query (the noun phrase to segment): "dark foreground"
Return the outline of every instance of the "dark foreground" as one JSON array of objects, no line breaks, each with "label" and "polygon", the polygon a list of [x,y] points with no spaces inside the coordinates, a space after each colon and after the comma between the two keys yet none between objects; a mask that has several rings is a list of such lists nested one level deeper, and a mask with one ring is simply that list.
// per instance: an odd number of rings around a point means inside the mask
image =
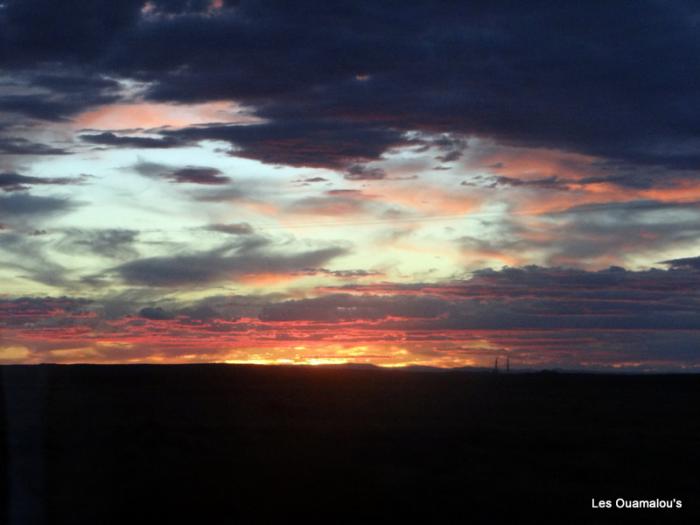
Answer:
[{"label": "dark foreground", "polygon": [[[0,367],[0,426],[0,465],[3,469],[0,518],[11,524],[51,523],[90,524],[119,523],[289,523],[298,518],[328,523],[407,522],[442,523],[700,523],[700,376],[607,376],[559,374],[503,375],[457,372],[443,373],[313,368],[267,368],[212,365],[208,366]],[[681,510],[592,510],[591,499],[681,499]]]}]

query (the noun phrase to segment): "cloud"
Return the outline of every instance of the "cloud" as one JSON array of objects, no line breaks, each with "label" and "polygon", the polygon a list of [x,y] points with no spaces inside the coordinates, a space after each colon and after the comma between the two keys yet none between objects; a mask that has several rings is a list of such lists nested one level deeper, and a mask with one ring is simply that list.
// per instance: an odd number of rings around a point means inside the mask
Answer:
[{"label": "cloud", "polygon": [[326,248],[293,254],[277,253],[262,249],[267,242],[255,239],[243,244],[228,245],[218,249],[172,256],[154,257],[135,260],[116,267],[114,270],[126,284],[162,287],[175,286],[198,286],[223,281],[235,281],[247,276],[274,274],[286,275],[310,266],[320,265],[347,253],[347,249],[336,247]]},{"label": "cloud", "polygon": [[524,179],[502,176],[495,177],[495,183],[502,186],[527,187],[541,189],[563,190],[565,191],[569,189],[569,184],[575,182],[563,180],[559,177],[555,176],[533,179]]},{"label": "cloud", "polygon": [[244,200],[249,198],[249,194],[245,191],[239,188],[229,186],[229,187],[195,191],[190,192],[190,194],[194,200],[202,202],[227,202]]},{"label": "cloud", "polygon": [[[494,264],[520,265],[535,262],[551,266],[562,266],[582,268],[599,268],[611,265],[627,265],[642,258],[651,262],[657,260],[660,254],[674,254],[681,250],[692,249],[700,239],[700,207],[696,201],[677,202],[646,199],[617,202],[605,202],[568,206],[577,196],[574,190],[568,192],[557,192],[561,200],[551,197],[543,201],[539,197],[530,202],[520,198],[513,201],[514,213],[480,221],[480,232],[461,235],[453,239],[472,268]],[[550,205],[554,210],[546,211]]]},{"label": "cloud", "polygon": [[404,319],[421,318],[433,318],[445,312],[446,306],[441,300],[431,297],[403,297],[399,299],[364,296],[357,296],[342,294],[331,294],[318,298],[289,301],[265,306],[260,315],[260,319],[266,321],[296,321],[300,320],[311,321],[340,322],[352,320],[372,320],[385,319],[389,317],[399,317]]},{"label": "cloud", "polygon": [[[286,302],[270,306],[267,315],[269,319],[302,318],[314,319],[322,315],[326,320],[363,319],[370,310],[374,319],[384,318],[388,323],[379,326],[385,328],[402,326],[416,330],[439,330],[585,329],[668,330],[681,329],[700,330],[700,315],[696,298],[687,296],[686,291],[700,284],[700,274],[695,271],[674,271],[651,270],[635,272],[616,267],[594,272],[570,269],[531,266],[520,268],[488,269],[475,272],[471,279],[446,283],[436,283],[348,285],[324,288],[328,294],[320,298]],[[402,321],[403,317],[424,318],[430,320],[418,323]]]},{"label": "cloud", "polygon": [[306,184],[322,182],[328,182],[328,179],[322,177],[316,176],[318,177],[309,177],[297,180],[296,182],[304,183]]},{"label": "cloud", "polygon": [[33,297],[28,296],[11,299],[6,299],[0,302],[0,311],[4,314],[1,316],[3,321],[13,324],[21,324],[27,322],[27,320],[36,321],[40,319],[50,319],[59,313],[64,313],[77,314],[84,313],[88,307],[92,304],[92,301],[82,298],[60,297]]},{"label": "cloud", "polygon": [[346,270],[330,270],[326,268],[306,268],[298,272],[300,275],[322,275],[351,280],[360,278],[377,277],[384,276],[383,272],[363,270],[364,269]]},{"label": "cloud", "polygon": [[211,224],[205,227],[206,230],[213,231],[235,235],[249,235],[254,233],[254,229],[250,224],[246,223],[231,223],[229,224]]},{"label": "cloud", "polygon": [[5,96],[0,96],[0,111],[16,113],[28,118],[50,121],[64,121],[90,107],[117,101],[117,96],[92,98],[87,100],[63,98],[53,99],[47,99],[46,96],[38,95],[7,95]]},{"label": "cloud", "polygon": [[8,222],[18,220],[25,220],[35,218],[42,218],[71,211],[77,207],[78,203],[67,198],[35,196],[25,193],[13,193],[9,195],[0,195],[0,220]]},{"label": "cloud", "polygon": [[[46,0],[9,1],[0,15],[0,62],[16,81],[45,91],[40,94],[11,93],[0,97],[0,108],[34,118],[52,120],[65,119],[89,107],[130,96],[114,78],[140,82],[148,100],[182,103],[236,100],[267,122],[250,126],[207,126],[173,131],[167,136],[191,140],[223,140],[233,145],[235,154],[275,164],[345,168],[354,162],[376,160],[388,149],[403,143],[402,133],[411,132],[450,138],[442,140],[441,162],[456,162],[460,154],[459,137],[477,135],[508,144],[566,150],[641,166],[657,165],[677,169],[697,169],[699,162],[695,93],[687,87],[697,82],[700,43],[693,25],[699,9],[692,4],[641,2],[632,18],[624,6],[605,4],[594,6],[544,6],[452,4],[437,6],[425,2],[402,7],[398,17],[397,6],[358,2],[338,17],[337,8],[310,3],[299,8],[280,4],[264,7],[253,1],[211,11],[202,0],[151,2],[146,10],[142,0],[125,1],[113,6],[102,0],[60,9]],[[144,137],[121,137],[106,135],[92,139],[136,147],[171,147],[170,140]],[[645,21],[655,20],[652,32]]]},{"label": "cloud", "polygon": [[98,229],[92,230],[70,229],[64,231],[64,237],[57,245],[57,249],[65,253],[89,253],[99,255],[108,258],[123,259],[132,258],[138,256],[138,252],[134,246],[139,234],[137,230],[117,229]]},{"label": "cloud", "polygon": [[689,269],[700,269],[700,255],[695,257],[680,258],[671,260],[664,261],[661,263],[671,266],[672,268]]},{"label": "cloud", "polygon": [[206,167],[188,166],[180,168],[157,163],[140,160],[137,164],[133,165],[131,169],[144,176],[155,178],[161,178],[173,183],[185,183],[205,185],[222,185],[230,183],[230,179],[224,175],[219,169],[211,167]]},{"label": "cloud", "polygon": [[558,212],[553,212],[546,215],[552,224],[551,233],[548,242],[556,248],[550,259],[553,264],[582,264],[597,257],[610,258],[618,254],[618,260],[627,253],[637,253],[641,250],[651,254],[667,251],[694,244],[700,237],[700,205],[696,202],[665,202],[650,200],[637,200],[624,202],[580,205]]},{"label": "cloud", "polygon": [[387,149],[410,143],[401,132],[369,123],[363,124],[329,119],[305,120],[280,120],[259,124],[237,125],[207,125],[164,131],[165,137],[188,142],[215,140],[227,142],[233,147],[230,154],[242,157],[255,159],[265,163],[317,168],[342,168],[356,162],[377,160]]},{"label": "cloud", "polygon": [[160,307],[146,307],[139,310],[139,315],[142,317],[153,320],[172,320],[175,316],[171,313],[166,311]]},{"label": "cloud", "polygon": [[68,286],[69,282],[67,278],[68,270],[52,258],[46,251],[46,245],[34,236],[28,236],[15,233],[0,233],[0,267],[15,272],[14,277],[26,279],[49,286],[62,287]]},{"label": "cloud", "polygon": [[112,132],[104,132],[97,134],[84,134],[79,137],[82,141],[93,144],[117,147],[130,148],[153,148],[157,149],[162,148],[174,148],[182,145],[182,142],[175,138],[171,137],[155,137],[139,136],[117,135]]},{"label": "cloud", "polygon": [[35,86],[58,92],[69,94],[76,94],[81,95],[87,91],[95,93],[106,92],[117,92],[121,89],[118,81],[114,79],[99,75],[92,75],[81,72],[60,71],[59,68],[53,70],[48,66],[45,72],[39,72],[28,77],[24,80]]},{"label": "cloud", "polygon": [[202,167],[185,167],[173,171],[164,176],[172,182],[181,183],[206,184],[211,184],[215,185],[226,184],[231,180],[223,175],[219,169]]},{"label": "cloud", "polygon": [[[13,1],[7,2],[2,11],[3,39],[3,58],[11,64],[25,65],[34,62],[49,62],[60,60],[68,62],[99,56],[118,34],[137,21],[143,1],[137,0],[128,0],[112,6],[110,1],[102,1],[85,3],[73,1],[69,8],[65,5],[59,5],[43,0],[30,0],[26,2]],[[7,31],[11,26],[15,31]]]},{"label": "cloud", "polygon": [[[214,296],[188,303],[166,298],[122,297],[116,310],[111,299],[91,301],[78,298],[21,298],[0,300],[0,325],[7,343],[28,347],[37,358],[51,359],[53,349],[83,347],[98,349],[93,341],[104,341],[106,333],[116,347],[130,348],[129,354],[110,353],[110,360],[157,357],[177,361],[183,353],[209,359],[230,348],[259,348],[260,354],[273,343],[278,357],[301,352],[300,343],[314,351],[334,345],[333,355],[377,362],[391,354],[401,363],[452,364],[474,362],[474,358],[507,354],[521,367],[611,368],[637,370],[698,370],[700,362],[696,349],[700,338],[700,310],[697,297],[686,292],[700,286],[700,273],[693,269],[631,271],[616,267],[594,272],[532,266],[476,271],[470,279],[430,283],[398,283],[350,284],[316,291],[316,296],[297,300],[282,296]],[[98,351],[87,360],[103,359]]]},{"label": "cloud", "polygon": [[[9,68],[3,82],[5,89],[0,92],[0,109],[5,112],[32,119],[56,122],[66,121],[78,114],[90,108],[115,102],[120,99],[121,85],[116,80],[107,78],[79,64],[59,66],[55,63],[57,62],[40,64],[34,71],[28,63],[22,64],[14,71]],[[2,56],[2,37],[0,37],[0,60],[7,66],[8,60],[15,57]],[[5,21],[0,13],[0,28]],[[37,12],[33,18],[39,21],[40,16]]]},{"label": "cloud", "polygon": [[64,155],[69,154],[69,150],[31,141],[21,137],[0,137],[0,153],[8,155]]},{"label": "cloud", "polygon": [[[270,338],[322,340],[332,337],[423,344],[409,351],[426,356],[440,353],[439,340],[462,346],[515,349],[532,359],[547,351],[560,363],[575,355],[601,359],[616,353],[628,359],[689,356],[693,336],[674,333],[696,331],[695,250],[700,240],[699,177],[700,115],[694,86],[700,82],[699,7],[690,3],[639,2],[632,17],[621,5],[521,5],[517,3],[372,3],[362,0],[343,7],[315,2],[281,3],[187,0],[90,1],[5,0],[0,8],[0,154],[0,228],[5,276],[53,286],[58,295],[91,284],[89,294],[125,295],[97,301],[112,313],[92,312],[108,326],[81,319],[87,334],[122,334],[136,356],[148,356],[147,337],[161,337],[159,350],[165,357],[180,333],[210,347],[235,332]],[[51,176],[27,165],[51,161],[45,156],[75,153],[75,163],[128,164],[136,153],[138,149],[173,165],[140,161],[125,170],[182,187],[197,225],[233,217],[237,208],[265,223],[273,212],[294,217],[370,217],[389,228],[395,219],[410,226],[393,226],[393,241],[371,233],[357,257],[377,257],[393,270],[387,274],[337,265],[346,251],[334,245],[275,246],[243,222],[178,229],[177,223],[159,224],[156,192],[141,193],[133,176],[92,194],[96,205],[124,206],[127,192],[140,200],[128,222],[148,216],[157,221],[141,234],[117,223],[103,231],[49,223],[81,205],[67,195],[35,196],[82,180]],[[186,303],[194,288],[234,283],[237,290],[262,289],[265,279],[299,279],[286,296],[232,305]],[[201,144],[203,155],[229,155],[297,169],[274,170],[276,187],[251,174],[255,164],[226,160],[244,171],[236,184],[212,163],[185,158]],[[429,275],[461,274],[485,265],[531,263],[543,266],[480,273],[451,283],[409,283]],[[50,320],[41,318],[43,332],[28,326],[22,337],[70,340],[69,332],[51,332]],[[663,260],[670,270],[581,272],[569,268],[644,267]],[[376,196],[347,188],[325,191],[344,180],[349,187],[376,186]],[[197,237],[190,251],[168,252],[178,240]],[[61,266],[68,261],[97,265],[80,281],[81,269]],[[349,285],[313,290],[301,286],[328,282]],[[351,230],[358,221],[333,221]],[[420,175],[422,184],[397,181]],[[115,346],[101,357],[119,355]],[[410,252],[408,263],[394,260]]]},{"label": "cloud", "polygon": [[[693,131],[692,95],[686,88],[696,69],[676,65],[697,63],[698,42],[691,24],[694,10],[687,5],[640,4],[639,17],[629,18],[623,8],[608,5],[591,8],[565,6],[526,10],[520,6],[451,5],[437,8],[420,4],[405,7],[398,19],[393,5],[368,11],[368,4],[358,3],[342,19],[317,6],[304,10],[304,17],[281,6],[259,10],[252,4],[239,5],[234,16],[228,12],[208,19],[194,17],[175,20],[155,20],[142,26],[133,42],[145,51],[136,57],[122,53],[121,67],[142,69],[153,81],[149,95],[152,99],[185,102],[230,98],[255,106],[260,116],[273,121],[258,129],[268,133],[281,127],[306,128],[313,137],[319,117],[364,126],[371,122],[380,128],[488,136],[507,143],[563,149],[640,164],[692,167],[698,164]],[[306,164],[310,161],[275,150],[256,148],[252,141],[260,142],[260,135],[254,138],[230,137],[241,142],[241,154],[275,163]],[[655,32],[668,36],[657,40],[641,20],[656,19]],[[200,60],[204,52],[217,48],[218,61]],[[365,27],[361,36],[347,31],[361,20]],[[179,41],[189,42],[179,53],[166,53]],[[657,97],[661,77],[666,98]],[[454,149],[442,156],[454,160],[458,153]],[[335,149],[342,149],[343,140],[334,138]],[[311,35],[307,41],[294,37],[300,33]],[[235,70],[223,65],[237,63]]]},{"label": "cloud", "polygon": [[358,190],[330,190],[322,196],[316,197],[306,197],[294,201],[289,204],[286,209],[287,213],[329,216],[337,216],[360,215],[369,213],[377,207],[373,202],[373,197]]},{"label": "cloud", "polygon": [[24,191],[35,185],[69,185],[82,184],[87,180],[87,176],[82,176],[73,178],[67,177],[51,178],[27,176],[14,173],[0,173],[0,190],[8,192]]},{"label": "cloud", "polygon": [[229,2],[222,1],[217,3],[210,0],[157,0],[147,2],[142,9],[147,18],[157,19],[160,17],[166,17],[170,18],[179,15],[186,15],[203,14],[210,15],[216,9],[220,9],[226,6]]},{"label": "cloud", "polygon": [[380,168],[367,168],[366,166],[358,165],[354,165],[349,167],[344,176],[346,180],[358,181],[367,180],[380,180],[386,178],[386,174],[384,170]]}]

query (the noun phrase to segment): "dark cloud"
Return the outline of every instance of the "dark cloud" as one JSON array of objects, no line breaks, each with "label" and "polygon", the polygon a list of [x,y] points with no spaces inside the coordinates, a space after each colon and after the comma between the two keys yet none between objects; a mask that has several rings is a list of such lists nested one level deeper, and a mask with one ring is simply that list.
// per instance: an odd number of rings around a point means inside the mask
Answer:
[{"label": "dark cloud", "polygon": [[76,0],[68,0],[60,4],[46,0],[10,0],[5,3],[0,15],[1,38],[0,43],[0,57],[6,65],[25,68],[33,64],[52,63],[83,63],[100,58],[119,35],[125,30],[131,28],[138,19],[144,0],[127,0],[115,3],[108,0],[95,0],[87,2]]},{"label": "dark cloud", "polygon": [[[603,215],[610,214],[614,215],[619,219],[626,219],[646,213],[658,213],[667,214],[667,212],[674,210],[682,210],[700,212],[700,201],[685,201],[683,202],[648,200],[632,200],[617,202],[586,204],[569,208],[560,212],[553,212],[549,214],[552,216],[561,216],[584,215],[589,216],[593,219],[600,216],[600,220],[604,220]],[[672,221],[683,218],[669,217]]]},{"label": "dark cloud", "polygon": [[41,319],[50,319],[58,314],[62,313],[72,315],[79,315],[88,310],[93,301],[87,299],[66,297],[20,297],[12,299],[6,299],[0,302],[0,318],[3,322],[11,324],[22,324],[28,321],[35,322]]},{"label": "dark cloud", "polygon": [[309,183],[328,182],[328,179],[321,177],[316,176],[318,177],[308,177],[294,182]]},{"label": "dark cloud", "polygon": [[482,221],[483,233],[477,237],[470,235],[459,236],[456,241],[466,255],[477,264],[484,265],[489,261],[508,259],[519,261],[524,254],[540,253],[548,265],[575,267],[599,267],[611,264],[627,264],[627,257],[643,254],[649,258],[661,253],[676,252],[680,249],[686,250],[700,242],[700,202],[670,202],[650,200],[637,200],[621,202],[585,204],[554,212],[542,213],[537,219],[527,216],[514,215],[493,221]]},{"label": "dark cloud", "polygon": [[[424,145],[419,151],[431,148],[436,148],[442,153],[434,158],[443,163],[450,163],[459,160],[462,156],[464,151],[468,146],[467,142],[463,137],[457,136],[447,133],[436,136],[428,136],[424,137]],[[443,166],[442,169],[450,169]]]},{"label": "dark cloud", "polygon": [[57,262],[46,251],[46,245],[34,237],[15,233],[0,233],[0,266],[13,272],[16,277],[33,281],[44,285],[63,287],[68,286],[67,269]]},{"label": "dark cloud", "polygon": [[544,177],[534,178],[527,176],[523,177],[499,176],[494,176],[479,174],[474,174],[469,179],[461,182],[462,186],[493,189],[501,187],[505,187],[526,188],[538,190],[547,190],[568,191],[573,186],[584,186],[588,184],[593,184],[605,182],[615,183],[619,182],[602,177],[579,179],[569,179],[554,175]]},{"label": "dark cloud", "polygon": [[9,195],[0,195],[0,222],[12,228],[0,227],[0,267],[11,270],[14,277],[30,280],[45,285],[65,288],[71,286],[69,272],[47,249],[50,243],[45,240],[46,230],[36,229],[33,224],[50,219],[57,215],[66,213],[76,208],[78,203],[65,198],[33,196],[27,193],[13,193]]},{"label": "dark cloud", "polygon": [[7,192],[24,191],[35,185],[70,185],[81,184],[88,180],[86,176],[72,178],[68,177],[51,178],[27,176],[14,173],[0,173],[0,190]]},{"label": "dark cloud", "polygon": [[57,245],[58,250],[68,253],[90,253],[109,258],[124,259],[138,256],[138,252],[134,246],[139,234],[136,230],[117,229],[83,230],[73,229],[64,231],[64,237]]},{"label": "dark cloud", "polygon": [[[506,352],[524,367],[552,366],[604,368],[609,366],[640,370],[695,370],[700,364],[697,348],[700,325],[700,297],[687,291],[700,289],[700,273],[694,268],[679,267],[671,270],[631,271],[616,267],[594,272],[533,266],[476,271],[471,278],[449,282],[352,284],[316,291],[315,298],[291,299],[280,296],[215,296],[188,303],[129,295],[93,302],[75,298],[25,298],[0,300],[0,325],[7,340],[30,346],[33,351],[71,346],[109,334],[110,340],[133,342],[148,333],[148,347],[143,355],[177,356],[172,347],[173,336],[192,352],[210,351],[212,344],[253,346],[270,342],[295,341],[400,345],[409,360]],[[50,329],[52,337],[43,341],[35,335],[29,343],[20,333],[28,327]]]},{"label": "dark cloud", "polygon": [[390,284],[348,285],[326,289],[331,293],[319,298],[283,302],[268,306],[263,311],[263,318],[276,321],[305,319],[333,321],[371,319],[385,319],[387,323],[376,325],[375,329],[446,330],[566,329],[635,330],[700,329],[700,298],[686,293],[700,285],[700,274],[695,271],[671,270],[629,271],[619,267],[593,272],[571,269],[531,267],[476,271],[471,279],[438,284]]},{"label": "dark cloud", "polygon": [[673,170],[654,166],[634,167],[611,161],[602,161],[591,164],[592,168],[597,170],[599,173],[570,182],[584,186],[603,183],[615,185],[626,188],[641,189],[650,189],[655,187],[672,188],[686,180],[692,180],[697,178],[697,174],[683,170]]},{"label": "dark cloud", "polygon": [[[114,77],[145,81],[147,99],[184,103],[236,99],[267,121],[253,126],[209,126],[174,132],[171,136],[193,141],[211,139],[232,143],[235,154],[276,164],[345,168],[353,163],[377,159],[389,148],[402,144],[403,131],[439,136],[479,135],[510,144],[563,149],[639,165],[659,165],[681,169],[696,169],[700,163],[698,125],[700,117],[693,88],[700,79],[700,43],[695,26],[699,6],[688,2],[661,3],[649,1],[636,2],[633,17],[627,4],[582,5],[539,3],[530,4],[478,2],[437,4],[425,1],[410,4],[355,2],[349,7],[335,4],[240,2],[235,8],[212,11],[201,0],[159,1],[147,5],[141,0],[114,3],[101,0],[56,4],[47,0],[12,0],[0,11],[0,63],[8,71],[51,95],[12,94],[0,96],[0,108],[36,118],[57,120],[115,98]],[[104,141],[137,147],[165,147],[171,143],[145,137],[105,137]],[[439,156],[444,162],[457,161],[461,148],[446,145]]]},{"label": "dark cloud", "polygon": [[384,170],[379,168],[370,168],[360,165],[354,165],[349,167],[344,176],[345,179],[354,181],[369,180],[380,180],[385,178],[386,174]]},{"label": "dark cloud", "polygon": [[173,183],[186,183],[208,185],[221,185],[229,183],[230,179],[224,175],[219,169],[211,167],[206,167],[188,166],[179,168],[167,165],[152,162],[148,162],[141,160],[131,168],[136,172],[144,176],[155,178],[161,178]]},{"label": "dark cloud", "polygon": [[[167,320],[178,319],[183,323],[189,323],[193,321],[210,321],[214,323],[221,321],[234,321],[244,317],[253,318],[257,316],[264,305],[280,300],[282,294],[264,294],[260,295],[228,295],[210,296],[193,302],[169,301],[158,301],[159,306],[152,303],[138,310],[139,316],[154,320]],[[135,304],[141,301],[126,300],[118,316],[127,315],[134,311]]]},{"label": "dark cloud", "polygon": [[405,318],[433,318],[445,312],[445,304],[439,299],[431,297],[403,297],[399,300],[392,300],[392,298],[368,297],[339,294],[332,294],[320,298],[296,300],[265,306],[260,315],[260,319],[266,321],[299,321],[297,320],[336,322],[352,320],[373,320],[384,319],[390,316]]},{"label": "dark cloud", "polygon": [[47,89],[53,92],[58,92],[66,94],[76,94],[81,95],[85,92],[112,93],[118,92],[120,88],[120,84],[116,80],[99,75],[89,74],[72,73],[63,71],[52,71],[49,67],[47,72],[39,72],[28,77],[26,81],[32,85]]},{"label": "dark cloud", "polygon": [[[625,6],[515,5],[472,3],[466,5],[421,3],[398,7],[388,4],[377,10],[359,2],[339,16],[334,6],[289,10],[280,4],[264,6],[254,2],[241,4],[234,15],[153,22],[144,25],[134,40],[145,52],[135,59],[123,54],[124,67],[145,69],[157,80],[149,95],[156,100],[192,101],[231,98],[253,104],[277,132],[280,124],[306,127],[313,136],[319,116],[364,127],[369,122],[396,129],[475,134],[522,145],[552,147],[644,164],[697,167],[694,93],[687,88],[696,81],[699,42],[692,24],[696,9],[687,4],[639,3],[632,18]],[[274,155],[253,145],[268,137],[248,137],[242,154],[275,162],[287,162],[289,155]],[[189,42],[178,53],[168,52],[176,42]],[[216,59],[203,58],[210,49],[216,49]],[[361,21],[364,32],[349,31]],[[648,20],[655,20],[653,30],[648,29]],[[335,144],[342,147],[343,141],[336,137]]]},{"label": "dark cloud", "polygon": [[215,168],[197,167],[185,167],[170,172],[165,177],[172,182],[181,183],[206,184],[218,185],[230,183],[230,179],[222,175],[221,171]]},{"label": "dark cloud", "polygon": [[700,238],[700,204],[696,202],[675,203],[650,200],[642,200],[616,203],[594,204],[577,206],[561,212],[547,214],[553,225],[549,242],[556,247],[556,253],[549,259],[555,264],[583,264],[592,258],[614,254],[624,255],[642,250],[651,253],[658,253],[696,243]]},{"label": "dark cloud", "polygon": [[77,207],[77,203],[66,198],[33,196],[27,193],[14,193],[10,195],[0,195],[0,220],[26,220],[35,217],[44,217],[69,211]]},{"label": "dark cloud", "polygon": [[[82,64],[62,65],[55,63],[44,63],[32,70],[29,63],[13,72],[9,70],[2,80],[4,89],[0,89],[0,110],[39,120],[64,121],[90,108],[118,101],[121,97],[121,85],[115,79],[107,78]],[[2,17],[0,13],[0,27],[2,24]],[[3,49],[0,47],[0,57]]]},{"label": "dark cloud", "polygon": [[111,132],[104,132],[97,134],[84,134],[79,137],[82,141],[94,144],[117,147],[132,148],[152,148],[156,149],[163,148],[172,148],[182,145],[181,141],[173,137],[154,137],[117,135]]},{"label": "dark cloud", "polygon": [[329,190],[324,192],[325,195],[334,196],[357,197],[359,198],[366,194],[362,190],[350,189],[335,189]]},{"label": "dark cloud", "polygon": [[685,182],[697,178],[691,173],[681,173],[671,170],[662,170],[651,168],[643,168],[632,171],[626,166],[609,167],[595,163],[588,165],[579,165],[574,168],[581,172],[598,171],[600,174],[576,178],[553,175],[534,177],[530,173],[522,176],[487,176],[479,174],[472,175],[470,179],[461,183],[465,186],[495,188],[506,186],[511,187],[565,191],[583,188],[587,186],[603,184],[619,186],[620,187],[644,190],[654,188],[676,188]]},{"label": "dark cloud", "polygon": [[246,223],[230,223],[228,224],[211,224],[204,228],[208,230],[225,233],[233,235],[249,235],[254,233],[254,229],[250,224]]},{"label": "dark cloud", "polygon": [[192,127],[164,132],[165,137],[182,141],[193,142],[205,140],[215,140],[227,142],[232,146],[231,155],[255,159],[265,163],[320,168],[342,168],[357,161],[366,161],[378,159],[387,149],[410,143],[400,131],[367,123],[347,123],[340,120],[330,119],[304,120],[280,120],[260,124],[238,125],[212,125]]},{"label": "dark cloud", "polygon": [[691,257],[675,259],[664,261],[662,263],[670,266],[674,268],[689,269],[700,269],[700,256],[695,257]]},{"label": "dark cloud", "polygon": [[150,8],[149,13],[153,15],[167,15],[201,13],[209,11],[212,6],[212,2],[209,0],[157,0],[150,3]]},{"label": "dark cloud", "polygon": [[69,150],[31,141],[27,139],[19,137],[0,137],[0,153],[10,155],[64,155],[69,153]]},{"label": "dark cloud", "polygon": [[143,176],[156,178],[161,177],[168,173],[172,172],[175,168],[171,166],[159,163],[146,161],[139,157],[138,162],[126,169],[132,170]]},{"label": "dark cloud", "polygon": [[360,269],[350,270],[330,270],[326,268],[306,268],[297,273],[304,275],[322,275],[334,277],[341,279],[346,279],[350,280],[354,279],[372,277],[379,277],[385,274],[381,272],[364,270]]},{"label": "dark cloud", "polygon": [[139,315],[142,317],[153,320],[170,320],[176,316],[160,307],[144,307],[139,311]]},{"label": "dark cloud", "polygon": [[220,188],[191,192],[192,199],[202,202],[226,202],[237,201],[245,199],[249,196],[245,191],[239,188],[229,186],[225,188]]},{"label": "dark cloud", "polygon": [[436,157],[436,160],[446,163],[454,162],[463,156],[461,151],[454,150],[444,154],[445,155],[440,155]]},{"label": "dark cloud", "polygon": [[98,96],[89,92],[86,97],[48,97],[44,95],[10,95],[0,96],[0,111],[16,113],[28,118],[51,121],[63,121],[91,107],[118,101],[118,96]]},{"label": "dark cloud", "polygon": [[49,285],[75,290],[85,284],[98,287],[108,283],[100,281],[99,276],[84,276],[76,281],[75,270],[63,266],[57,254],[66,254],[72,256],[96,255],[109,259],[123,260],[138,257],[136,243],[138,236],[138,231],[119,229],[69,229],[39,230],[27,231],[26,221],[18,221],[16,231],[5,233],[0,231],[0,262],[4,268],[14,268],[18,277]]},{"label": "dark cloud", "polygon": [[569,185],[576,182],[564,180],[557,176],[543,177],[545,178],[527,179],[517,178],[502,176],[495,177],[495,183],[502,186],[525,187],[540,189],[565,190],[569,190]]},{"label": "dark cloud", "polygon": [[194,286],[223,281],[234,281],[245,276],[267,274],[287,274],[308,267],[322,264],[347,253],[345,249],[336,247],[319,249],[295,254],[278,253],[263,249],[266,241],[259,239],[252,239],[243,243],[208,251],[171,256],[145,258],[126,263],[115,268],[115,272],[128,284],[151,286]]}]

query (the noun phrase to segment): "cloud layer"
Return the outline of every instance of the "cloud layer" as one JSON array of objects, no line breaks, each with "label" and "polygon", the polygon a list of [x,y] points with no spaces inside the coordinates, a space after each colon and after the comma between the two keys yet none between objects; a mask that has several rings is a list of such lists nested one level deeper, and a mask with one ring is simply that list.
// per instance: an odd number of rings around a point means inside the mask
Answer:
[{"label": "cloud layer", "polygon": [[[341,285],[304,300],[269,296],[214,296],[190,303],[131,304],[131,313],[110,316],[103,302],[69,298],[24,298],[1,302],[3,326],[11,345],[28,349],[34,359],[80,360],[161,359],[179,360],[191,355],[196,359],[238,360],[241,348],[249,348],[270,362],[305,361],[329,345],[342,349],[338,357],[345,362],[375,362],[383,364],[485,365],[495,356],[508,354],[521,368],[563,366],[575,368],[651,370],[656,369],[698,370],[700,359],[695,351],[700,331],[700,295],[687,290],[700,290],[700,274],[693,268],[634,272],[616,268],[595,272],[536,267],[481,271],[469,280],[448,283]],[[216,276],[174,272],[157,265],[169,277],[149,284],[179,284],[185,279],[196,282]],[[277,263],[289,267],[330,255],[316,253]],[[61,354],[77,345],[83,352]]]},{"label": "cloud layer", "polygon": [[696,370],[700,228],[700,114],[695,87],[700,81],[700,8],[693,2],[585,3],[515,2],[264,2],[249,0],[66,0],[6,0],[0,3],[0,274],[4,328],[0,361],[128,361],[369,362],[383,364],[482,365],[497,355],[511,355],[523,366]]}]

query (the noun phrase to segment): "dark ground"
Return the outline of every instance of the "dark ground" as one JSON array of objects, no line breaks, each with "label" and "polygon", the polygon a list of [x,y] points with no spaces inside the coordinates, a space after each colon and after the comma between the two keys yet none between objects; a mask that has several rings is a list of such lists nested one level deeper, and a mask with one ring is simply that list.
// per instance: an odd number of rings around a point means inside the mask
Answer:
[{"label": "dark ground", "polygon": [[[4,466],[0,518],[14,525],[136,523],[289,523],[299,518],[327,523],[405,522],[442,523],[700,523],[700,376],[627,376],[615,375],[442,373],[332,368],[296,368],[205,365],[201,366],[64,366],[0,367],[0,426],[0,465]],[[622,498],[683,499],[681,510],[591,510],[591,500]]]}]

